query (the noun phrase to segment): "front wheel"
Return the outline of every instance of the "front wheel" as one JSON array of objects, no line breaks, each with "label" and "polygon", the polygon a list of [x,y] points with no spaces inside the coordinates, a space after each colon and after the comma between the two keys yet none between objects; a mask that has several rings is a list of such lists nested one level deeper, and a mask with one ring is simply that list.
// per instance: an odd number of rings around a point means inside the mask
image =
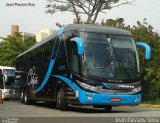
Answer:
[{"label": "front wheel", "polygon": [[108,105],[104,107],[105,111],[110,112],[112,110],[112,106]]},{"label": "front wheel", "polygon": [[66,111],[68,109],[68,105],[65,95],[65,88],[63,87],[59,89],[58,88],[57,94],[56,107],[60,109],[62,111]]}]

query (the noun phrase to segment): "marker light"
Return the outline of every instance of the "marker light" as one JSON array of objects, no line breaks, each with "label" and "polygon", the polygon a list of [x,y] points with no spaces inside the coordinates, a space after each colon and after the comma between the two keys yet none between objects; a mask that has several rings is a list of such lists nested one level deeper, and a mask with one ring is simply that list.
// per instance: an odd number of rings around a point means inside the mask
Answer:
[{"label": "marker light", "polygon": [[111,98],[110,101],[113,102],[120,102],[122,100],[119,98]]}]

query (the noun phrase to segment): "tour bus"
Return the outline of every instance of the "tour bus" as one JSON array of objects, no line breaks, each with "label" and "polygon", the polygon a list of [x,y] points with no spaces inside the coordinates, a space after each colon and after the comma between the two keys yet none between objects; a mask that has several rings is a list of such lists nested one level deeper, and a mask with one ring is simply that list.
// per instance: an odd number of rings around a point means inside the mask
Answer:
[{"label": "tour bus", "polygon": [[13,67],[4,66],[0,66],[0,89],[2,92],[2,99],[6,100],[10,100],[8,99],[12,96],[11,91],[11,85],[14,84],[15,76],[15,68]]},{"label": "tour bus", "polygon": [[135,106],[141,104],[141,81],[139,60],[136,46],[145,48],[146,53],[145,56],[148,61],[151,56],[151,50],[149,46],[142,42],[137,42],[136,44],[130,32],[120,29],[114,28],[95,25],[76,24],[72,24],[63,27],[46,39],[36,44],[29,49],[18,56],[16,62],[16,79],[21,82],[23,86],[21,96],[21,101],[27,104],[31,104],[41,100],[42,101],[51,102],[52,105],[61,110],[67,110],[69,104],[74,105],[89,105],[95,108],[103,108],[107,111],[111,111],[112,106],[131,105]]}]

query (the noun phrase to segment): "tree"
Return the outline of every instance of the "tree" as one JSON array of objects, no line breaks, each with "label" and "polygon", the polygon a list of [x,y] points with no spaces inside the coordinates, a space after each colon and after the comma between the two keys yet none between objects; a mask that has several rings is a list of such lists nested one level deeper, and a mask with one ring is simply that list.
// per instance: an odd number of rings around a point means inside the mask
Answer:
[{"label": "tree", "polygon": [[28,49],[36,43],[36,40],[34,36],[31,36],[24,39],[24,44],[26,47],[26,51]]},{"label": "tree", "polygon": [[76,18],[75,21],[75,23],[80,23],[81,21],[81,15],[86,15],[87,17],[86,23],[95,23],[99,14],[102,13],[106,13],[106,10],[111,10],[113,8],[118,7],[125,4],[130,4],[130,5],[136,0],[129,1],[131,0],[47,0],[48,2],[48,4],[46,6],[47,10],[46,13],[54,14],[55,12],[59,11],[63,12],[68,11],[74,14]]},{"label": "tree", "polygon": [[16,58],[19,54],[23,52],[33,45],[35,44],[35,38],[33,37],[28,38],[23,41],[23,35],[22,37],[21,33],[14,33],[11,35],[6,36],[8,37],[3,38],[3,40],[0,44],[0,65],[9,66],[15,66]]}]

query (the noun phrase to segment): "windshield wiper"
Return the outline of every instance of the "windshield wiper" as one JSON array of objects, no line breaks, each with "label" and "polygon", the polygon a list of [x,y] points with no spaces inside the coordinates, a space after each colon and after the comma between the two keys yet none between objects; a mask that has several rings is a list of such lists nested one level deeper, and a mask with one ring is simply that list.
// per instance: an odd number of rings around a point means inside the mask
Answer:
[{"label": "windshield wiper", "polygon": [[101,80],[106,71],[109,66],[110,70],[112,70],[111,66],[110,65],[110,59],[108,58],[106,58],[104,65],[104,67],[101,73],[100,74],[99,79],[97,80]]},{"label": "windshield wiper", "polygon": [[[118,57],[117,51],[114,47],[113,49],[116,57],[115,58],[116,61],[115,62],[117,61],[119,65],[120,66],[124,66],[121,68],[124,69],[126,74],[127,74],[129,80],[130,79],[131,79],[129,72],[128,73],[127,69],[124,64]],[[120,65],[120,64],[121,64],[122,65]]]},{"label": "windshield wiper", "polygon": [[[120,66],[123,66],[122,68],[124,69],[126,74],[127,74],[128,78],[131,79],[131,77],[128,71],[127,70],[127,69],[122,61],[118,60],[117,61]],[[122,65],[120,65],[120,64],[121,64]]]}]

